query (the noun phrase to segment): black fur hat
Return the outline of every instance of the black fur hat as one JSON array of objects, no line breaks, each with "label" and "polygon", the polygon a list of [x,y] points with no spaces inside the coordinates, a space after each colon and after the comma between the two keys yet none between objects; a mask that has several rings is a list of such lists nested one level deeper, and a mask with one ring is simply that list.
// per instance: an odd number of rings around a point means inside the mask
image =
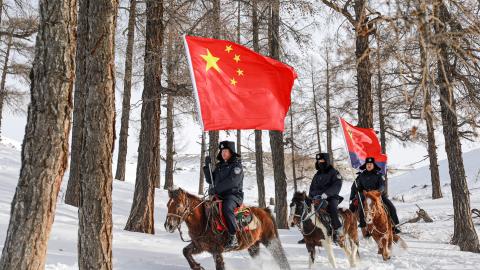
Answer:
[{"label": "black fur hat", "polygon": [[327,153],[320,153],[316,154],[316,159],[317,161],[322,159],[325,160],[328,164],[330,160],[329,158],[329,154]]},{"label": "black fur hat", "polygon": [[223,141],[219,143],[219,152],[217,156],[218,161],[219,160],[223,160],[222,156],[221,155],[221,151],[224,149],[229,149],[233,157],[238,157],[240,156],[236,153],[235,142],[231,141]]},{"label": "black fur hat", "polygon": [[367,157],[364,164],[359,167],[360,170],[365,170],[366,168],[366,164],[369,163],[373,163],[374,165],[374,169],[375,171],[379,171],[382,169],[375,163],[375,159],[372,157]]}]

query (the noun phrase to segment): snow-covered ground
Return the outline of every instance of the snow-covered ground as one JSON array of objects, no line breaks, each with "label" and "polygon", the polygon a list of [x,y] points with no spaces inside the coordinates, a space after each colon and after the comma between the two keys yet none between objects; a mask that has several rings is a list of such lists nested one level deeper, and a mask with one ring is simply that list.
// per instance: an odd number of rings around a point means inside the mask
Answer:
[{"label": "snow-covered ground", "polygon": [[[390,191],[393,196],[406,202],[395,201],[402,222],[414,216],[417,209],[416,204],[425,209],[434,220],[434,223],[425,223],[407,224],[403,226],[403,236],[409,247],[406,251],[399,249],[394,249],[394,255],[390,261],[384,263],[380,256],[375,253],[377,249],[374,243],[361,240],[360,245],[361,260],[357,269],[477,269],[480,264],[480,255],[459,251],[457,247],[447,244],[453,231],[452,206],[449,185],[441,186],[445,198],[438,200],[431,200],[429,184],[429,169],[424,167],[390,180]],[[185,245],[176,234],[167,233],[163,227],[166,211],[165,207],[167,195],[162,189],[156,189],[155,210],[156,235],[149,235],[124,231],[123,228],[127,220],[133,196],[135,165],[133,160],[127,169],[128,182],[113,181],[113,220],[114,224],[113,245],[114,269],[188,269],[188,265],[181,252]],[[48,246],[47,269],[77,269],[77,209],[62,203],[68,177],[65,177],[59,197],[56,215]],[[9,220],[10,204],[14,194],[20,167],[20,146],[18,142],[4,138],[0,145],[0,247],[2,249]],[[301,236],[295,228],[290,230],[280,230],[281,240],[293,269],[308,269],[306,247],[295,243]],[[263,248],[260,258],[252,260],[246,252],[230,253],[225,254],[227,269],[275,269],[273,260],[268,252]],[[183,156],[176,165],[179,169],[174,176],[176,185],[196,193],[198,186],[198,156]],[[466,168],[471,194],[472,207],[480,208],[480,195],[479,166],[480,150],[475,150],[464,154]],[[253,172],[245,177],[246,203],[256,204],[256,186],[252,165],[247,164],[247,171]],[[214,269],[213,260],[209,254],[205,253],[195,257],[206,269]],[[348,268],[348,263],[341,249],[336,246],[334,250],[339,268],[344,269]],[[318,255],[314,269],[331,269],[322,250]],[[446,185],[449,181],[446,161],[441,161],[440,166],[442,182]],[[271,177],[266,177],[267,197],[273,197],[273,181]],[[346,197],[351,183],[345,182],[341,193]],[[476,219],[478,232],[480,220]]]}]

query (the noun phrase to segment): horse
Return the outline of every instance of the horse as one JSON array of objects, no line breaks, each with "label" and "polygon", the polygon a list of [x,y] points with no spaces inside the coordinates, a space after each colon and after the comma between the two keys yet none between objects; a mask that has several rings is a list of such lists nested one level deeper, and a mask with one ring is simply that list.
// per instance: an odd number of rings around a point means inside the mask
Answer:
[{"label": "horse", "polygon": [[[333,241],[332,236],[329,236],[327,227],[329,222],[330,217],[326,210],[321,208],[316,214],[315,209],[306,203],[307,196],[305,192],[296,192],[293,196],[290,206],[290,214],[289,219],[291,227],[297,226],[302,234],[306,243],[306,247],[309,253],[309,268],[311,268],[315,260],[315,246],[324,246],[326,250],[328,259],[331,265],[336,269],[336,263],[333,251]],[[339,237],[338,244],[344,251],[351,267],[355,267],[358,254],[358,247],[359,243],[358,239],[357,222],[356,216],[348,209],[338,209],[339,216],[343,224],[342,234]]]},{"label": "horse", "polygon": [[179,188],[168,191],[169,200],[167,204],[168,211],[166,220],[164,226],[167,232],[173,233],[178,230],[183,241],[188,242],[183,239],[181,228],[181,224],[185,221],[191,241],[182,251],[189,264],[191,269],[204,269],[199,263],[194,260],[193,255],[205,252],[212,254],[217,270],[221,270],[225,269],[222,253],[229,251],[237,251],[247,249],[251,257],[254,258],[259,255],[260,249],[260,244],[263,244],[272,254],[276,262],[282,270],[289,270],[290,267],[283,248],[280,241],[276,224],[272,215],[268,208],[264,208],[250,207],[250,210],[257,220],[256,228],[254,229],[242,232],[237,232],[239,247],[233,250],[225,250],[224,246],[227,241],[227,233],[217,233],[212,227],[210,218],[207,215],[207,206],[211,201],[202,199]]},{"label": "horse", "polygon": [[383,205],[380,192],[375,190],[371,191],[363,191],[364,198],[363,205],[365,220],[367,226],[366,228],[377,244],[378,248],[378,254],[381,254],[384,261],[390,260],[391,255],[391,248],[393,243],[400,243],[402,248],[406,249],[406,244],[398,235],[394,234],[391,221]]}]

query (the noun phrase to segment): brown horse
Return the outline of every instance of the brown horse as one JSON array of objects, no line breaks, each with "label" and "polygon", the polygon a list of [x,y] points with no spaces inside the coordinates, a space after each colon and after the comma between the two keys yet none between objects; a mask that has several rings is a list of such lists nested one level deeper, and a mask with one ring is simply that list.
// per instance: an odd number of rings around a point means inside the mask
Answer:
[{"label": "brown horse", "polygon": [[384,261],[389,260],[391,256],[391,248],[393,243],[399,242],[402,248],[406,248],[405,242],[397,235],[393,233],[392,224],[390,219],[383,205],[380,191],[372,190],[374,191],[362,191],[365,198],[363,205],[363,210],[365,214],[365,221],[367,225],[367,230],[376,242],[378,246],[378,254],[382,255]]},{"label": "brown horse", "polygon": [[[167,205],[168,211],[166,220],[164,225],[166,230],[171,233],[178,229],[181,234],[180,226],[184,221],[187,225],[191,243],[183,249],[183,253],[192,269],[204,269],[199,263],[194,260],[193,255],[206,251],[213,255],[217,270],[224,269],[224,263],[222,253],[230,250],[225,250],[224,246],[227,241],[227,233],[218,234],[213,231],[211,227],[210,221],[206,213],[206,205],[211,201],[204,200],[181,189],[176,189],[168,191],[169,199]],[[279,239],[276,224],[268,208],[263,209],[252,207],[249,209],[258,220],[256,228],[245,232],[237,232],[237,236],[239,241],[239,246],[235,251],[247,249],[252,258],[259,254],[260,244],[263,244],[272,254],[277,264],[283,269],[290,269],[290,267],[284,251]]]},{"label": "brown horse", "polygon": [[[331,236],[328,236],[327,222],[329,222],[329,215],[324,209],[320,209],[318,213],[310,206],[306,202],[307,196],[305,192],[296,192],[293,196],[290,206],[290,223],[292,227],[297,226],[303,235],[307,249],[310,255],[309,260],[309,267],[311,268],[315,259],[315,246],[324,246],[327,252],[327,257],[334,268],[336,268],[336,262],[333,253],[333,241]],[[351,267],[355,267],[358,254],[358,244],[357,217],[348,209],[339,209],[338,211],[343,225],[342,235],[339,236],[338,244],[344,251]]]}]

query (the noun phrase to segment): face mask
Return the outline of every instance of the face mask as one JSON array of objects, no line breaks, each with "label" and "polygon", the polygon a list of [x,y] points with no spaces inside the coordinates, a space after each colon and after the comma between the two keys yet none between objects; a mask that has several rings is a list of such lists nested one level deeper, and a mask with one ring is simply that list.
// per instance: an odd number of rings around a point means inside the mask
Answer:
[{"label": "face mask", "polygon": [[328,166],[326,162],[323,162],[318,164],[318,168],[321,170],[325,170]]}]

